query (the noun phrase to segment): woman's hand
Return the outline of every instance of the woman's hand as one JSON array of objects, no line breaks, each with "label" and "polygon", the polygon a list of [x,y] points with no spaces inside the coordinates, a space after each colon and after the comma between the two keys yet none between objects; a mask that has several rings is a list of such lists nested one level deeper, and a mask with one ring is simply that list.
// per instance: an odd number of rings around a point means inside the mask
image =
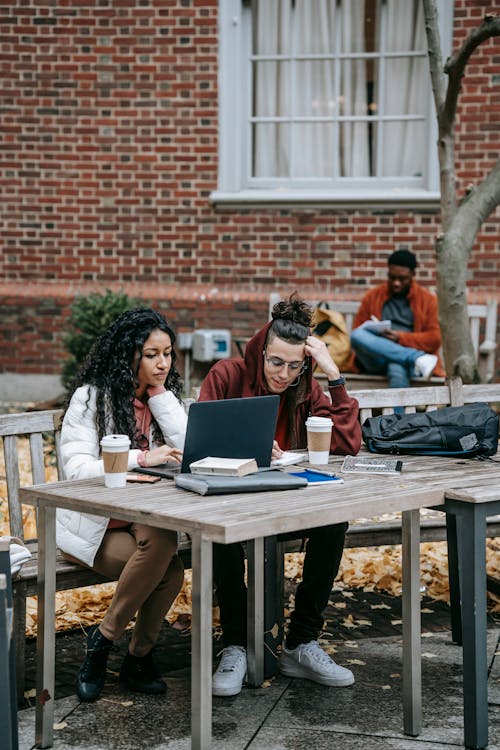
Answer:
[{"label": "woman's hand", "polygon": [[280,447],[277,441],[273,441],[273,444],[271,458],[273,460],[279,459],[283,455],[283,451]]},{"label": "woman's hand", "polygon": [[177,463],[181,463],[183,454],[181,450],[177,448],[173,448],[166,445],[162,445],[154,448],[146,452],[144,458],[144,467],[152,467],[170,461]]},{"label": "woman's hand", "polygon": [[305,348],[305,353],[314,359],[318,366],[325,374],[329,380],[337,380],[340,376],[340,371],[329,353],[325,343],[317,337],[310,336],[306,339]]}]

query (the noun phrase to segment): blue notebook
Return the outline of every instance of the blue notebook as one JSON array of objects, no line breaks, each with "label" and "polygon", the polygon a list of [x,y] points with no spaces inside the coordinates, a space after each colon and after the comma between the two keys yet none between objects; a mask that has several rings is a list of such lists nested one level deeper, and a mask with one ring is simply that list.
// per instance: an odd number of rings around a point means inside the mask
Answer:
[{"label": "blue notebook", "polygon": [[302,478],[307,480],[308,484],[330,484],[334,483],[339,484],[345,483],[343,479],[337,476],[331,476],[317,472],[315,472],[312,470],[304,469],[303,471],[297,472],[287,472],[294,476]]}]

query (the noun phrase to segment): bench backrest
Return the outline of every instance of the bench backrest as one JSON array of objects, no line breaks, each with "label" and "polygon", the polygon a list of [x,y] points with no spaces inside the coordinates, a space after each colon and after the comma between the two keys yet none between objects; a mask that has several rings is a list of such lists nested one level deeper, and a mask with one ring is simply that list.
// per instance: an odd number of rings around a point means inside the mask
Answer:
[{"label": "bench backrest", "polygon": [[[490,382],[494,379],[495,369],[496,335],[497,327],[497,300],[492,300],[484,304],[468,304],[468,311],[469,322],[472,341],[478,364],[481,378],[485,382]],[[353,321],[359,307],[360,301],[337,299],[332,300],[324,299],[332,309],[342,313],[345,318],[348,332],[352,331]],[[271,319],[271,312],[273,307],[282,297],[276,293],[271,293],[269,301],[269,319]],[[310,305],[316,306],[320,300],[306,300]]]},{"label": "bench backrest", "polygon": [[414,413],[418,410],[431,411],[448,406],[460,406],[467,403],[484,402],[491,404],[500,403],[500,383],[494,384],[463,385],[460,378],[456,377],[446,381],[445,385],[405,389],[393,389],[387,388],[355,391],[351,394],[358,400],[360,411],[360,419],[361,423],[367,418],[373,416],[374,412],[385,414],[389,414],[394,412],[395,407],[402,407],[405,413]]},{"label": "bench backrest", "polygon": [[[20,469],[19,440],[24,437],[29,439],[31,463],[30,474],[32,478],[27,481],[23,479],[23,485],[45,483],[44,445],[50,440],[53,446],[58,478],[60,474],[60,425],[62,414],[62,409],[42,411],[0,415],[0,435],[3,439],[3,444],[7,490],[7,495],[11,535],[24,539],[22,508],[19,501]],[[29,467],[22,466],[23,470],[28,471]]]}]

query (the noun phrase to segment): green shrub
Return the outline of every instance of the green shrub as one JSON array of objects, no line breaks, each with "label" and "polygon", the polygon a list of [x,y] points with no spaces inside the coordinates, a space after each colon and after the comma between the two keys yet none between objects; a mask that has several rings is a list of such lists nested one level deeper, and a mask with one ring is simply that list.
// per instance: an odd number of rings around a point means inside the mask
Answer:
[{"label": "green shrub", "polygon": [[144,301],[129,297],[126,293],[107,290],[104,294],[94,293],[83,296],[77,296],[71,308],[71,313],[68,323],[68,330],[63,335],[63,344],[71,357],[64,363],[61,376],[62,382],[65,388],[69,387],[71,381],[96,340],[120,314],[127,310],[148,306]]}]

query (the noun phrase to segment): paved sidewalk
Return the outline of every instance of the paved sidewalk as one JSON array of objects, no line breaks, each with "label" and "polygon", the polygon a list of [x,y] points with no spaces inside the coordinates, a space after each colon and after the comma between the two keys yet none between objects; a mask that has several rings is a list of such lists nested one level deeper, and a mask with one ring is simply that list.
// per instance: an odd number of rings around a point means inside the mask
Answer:
[{"label": "paved sidewalk", "polygon": [[[336,660],[354,670],[357,682],[349,688],[328,688],[303,680],[295,680],[279,676],[260,689],[244,688],[239,697],[213,699],[213,750],[301,750],[305,748],[355,750],[446,750],[463,747],[461,649],[450,642],[449,613],[445,605],[424,600],[422,605],[423,731],[419,738],[409,738],[402,733],[400,600],[388,596],[353,592],[348,610],[340,615],[330,610],[326,635],[337,648]],[[93,704],[80,704],[73,692],[74,679],[84,651],[84,634],[75,632],[57,637],[56,725],[54,747],[58,750],[187,750],[190,746],[190,637],[165,626],[157,650],[157,660],[168,685],[167,697],[145,697],[126,692],[118,683],[118,670],[128,641],[125,636],[109,659],[109,677],[101,699]],[[500,750],[500,620],[490,617],[488,630],[490,750]],[[20,750],[28,750],[34,746],[34,708],[20,710]],[[30,644],[27,682],[33,681],[34,645]],[[215,633],[214,652],[220,647]]]}]

